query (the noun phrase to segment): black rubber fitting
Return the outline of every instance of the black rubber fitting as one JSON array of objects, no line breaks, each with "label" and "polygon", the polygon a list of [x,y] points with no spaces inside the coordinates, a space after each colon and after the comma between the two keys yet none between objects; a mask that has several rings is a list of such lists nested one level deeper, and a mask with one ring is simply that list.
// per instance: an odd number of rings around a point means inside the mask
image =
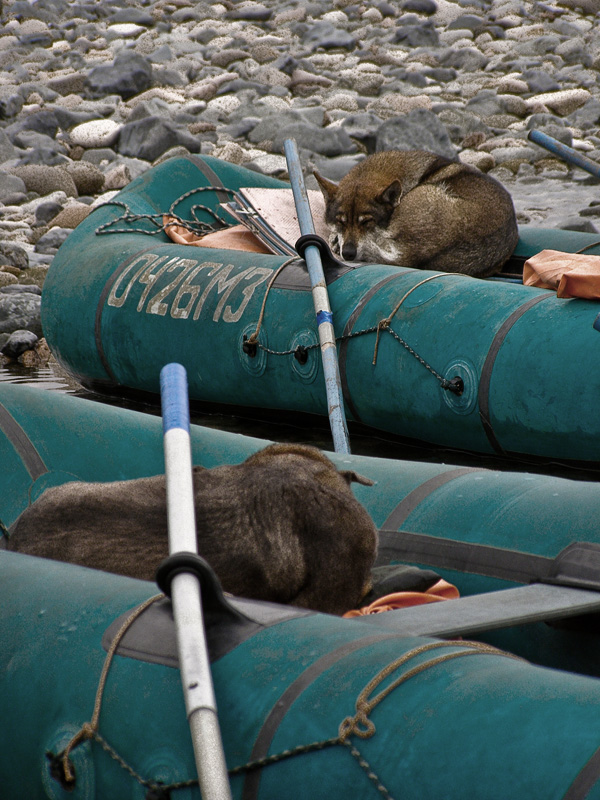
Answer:
[{"label": "black rubber fitting", "polygon": [[328,243],[321,237],[316,234],[304,234],[295,242],[295,248],[299,255],[303,258],[307,247],[314,246],[318,248],[321,256],[321,260],[324,268],[328,267],[345,266],[344,262],[341,261],[335,257],[330,248]]}]

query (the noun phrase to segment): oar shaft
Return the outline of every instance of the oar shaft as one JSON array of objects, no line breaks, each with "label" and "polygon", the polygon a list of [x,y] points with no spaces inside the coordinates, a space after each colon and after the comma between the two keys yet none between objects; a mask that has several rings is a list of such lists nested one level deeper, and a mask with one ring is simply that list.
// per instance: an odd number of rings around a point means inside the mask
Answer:
[{"label": "oar shaft", "polygon": [[[311,283],[313,299],[317,321],[323,368],[325,379],[328,407],[328,413],[335,451],[342,453],[350,453],[349,437],[345,415],[333,320],[319,249],[313,245],[307,245],[304,254]],[[296,145],[294,139],[287,139],[283,142],[301,235],[314,234],[315,230]]]},{"label": "oar shaft", "polygon": [[[197,577],[186,571],[173,576],[171,584],[171,595],[177,638],[182,684],[202,797],[206,800],[230,800],[231,794],[220,732],[204,627],[200,586]],[[170,555],[182,551],[197,553],[197,549],[190,436],[187,379],[184,368],[178,364],[168,364],[161,372],[161,392],[163,419],[169,547]]]},{"label": "oar shaft", "polygon": [[531,130],[527,138],[558,156],[568,163],[572,164],[584,170],[600,179],[600,165],[567,145],[544,133],[538,130]]}]

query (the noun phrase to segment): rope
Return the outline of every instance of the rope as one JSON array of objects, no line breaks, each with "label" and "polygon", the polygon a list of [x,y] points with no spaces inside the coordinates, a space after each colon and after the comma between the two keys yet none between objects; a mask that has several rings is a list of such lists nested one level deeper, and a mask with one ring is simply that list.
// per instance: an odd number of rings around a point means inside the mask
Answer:
[{"label": "rope", "polygon": [[[163,219],[163,212],[139,214],[133,213],[127,203],[121,200],[110,200],[102,204],[98,208],[112,205],[125,209],[123,214],[99,226],[95,231],[96,235],[115,233],[140,233],[148,235],[154,235],[164,232],[169,226],[181,225],[196,234],[201,235],[231,226],[231,224],[224,219],[212,208],[198,203],[190,207],[191,220],[185,220],[176,213],[175,209],[182,202],[194,194],[206,191],[225,191],[234,196],[236,191],[222,187],[204,186],[206,187],[197,187],[183,194],[174,201],[169,208],[167,215],[174,218],[174,221],[164,224]],[[132,224],[141,220],[145,220],[156,229],[126,227],[128,228],[119,228],[113,227],[119,223]],[[197,216],[197,211],[203,211],[209,214],[216,222],[220,223],[218,227],[212,224],[199,220]]]},{"label": "rope", "polygon": [[257,342],[264,316],[266,304],[270,291],[275,281],[281,272],[290,264],[297,260],[298,256],[293,256],[285,261],[273,274],[267,286],[263,300],[256,329],[246,341],[250,344],[257,344]]},{"label": "rope", "polygon": [[377,326],[377,335],[374,352],[373,361],[373,365],[376,365],[379,342],[379,338],[381,329],[389,329],[391,321],[401,306],[411,293],[421,286],[439,277],[456,277],[460,273],[438,273],[422,280],[416,284],[407,292],[405,294],[397,304],[389,316],[381,320]]},{"label": "rope", "polygon": [[[346,718],[340,723],[337,736],[328,739],[299,746],[229,769],[228,773],[231,777],[262,768],[299,755],[320,751],[329,747],[340,746],[347,748],[376,790],[387,800],[394,800],[369,763],[351,741],[351,737],[362,739],[371,738],[377,731],[369,715],[382,701],[399,686],[417,675],[438,665],[467,655],[492,654],[522,660],[518,657],[483,643],[468,641],[438,641],[417,646],[386,666],[375,675],[360,692],[355,702],[355,714]],[[82,743],[93,739],[137,782],[148,790],[147,798],[168,798],[171,791],[198,786],[198,779],[191,779],[167,785],[143,778],[129,765],[101,735],[98,730],[102,699],[108,673],[115,653],[124,635],[134,621],[152,604],[165,596],[159,595],[150,598],[132,612],[118,631],[107,654],[99,682],[91,721],[85,724],[56,758],[50,757],[54,765],[58,763],[62,766],[63,774],[58,778],[68,790],[75,787],[75,774],[69,758],[71,752]],[[460,648],[453,652],[443,654],[418,664],[400,675],[377,694],[373,695],[383,682],[405,664],[420,655],[437,648]]]},{"label": "rope", "polygon": [[165,596],[161,594],[149,598],[132,612],[123,623],[112,642],[107,654],[100,677],[91,721],[83,724],[81,728],[73,737],[59,756],[61,761],[65,780],[67,785],[74,784],[75,776],[69,756],[72,750],[85,741],[98,737],[99,720],[104,690],[108,674],[116,651],[124,635],[136,619],[151,605]]}]

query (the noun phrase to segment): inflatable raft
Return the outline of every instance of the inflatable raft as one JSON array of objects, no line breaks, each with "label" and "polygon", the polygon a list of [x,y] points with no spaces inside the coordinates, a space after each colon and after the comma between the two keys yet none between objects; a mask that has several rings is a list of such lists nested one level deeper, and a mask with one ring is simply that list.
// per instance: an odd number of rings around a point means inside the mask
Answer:
[{"label": "inflatable raft", "polygon": [[[217,583],[202,586],[208,644],[225,756],[234,799],[273,800],[289,795],[333,800],[351,797],[486,799],[600,798],[600,685],[596,679],[539,667],[481,642],[405,634],[407,610],[348,620],[294,608],[222,596]],[[36,798],[200,797],[180,678],[171,605],[153,584],[0,550],[0,716],[0,781],[3,796]],[[40,390],[1,386],[0,395],[1,512],[4,526],[46,487],[76,478],[106,480],[150,474],[161,469],[162,430],[157,418]],[[371,510],[383,515],[406,489],[410,465],[365,458],[333,456],[377,478]],[[194,458],[209,465],[242,458],[266,443],[198,428],[193,430]],[[586,633],[587,647],[594,651],[594,634]],[[565,481],[562,504],[572,501]],[[459,600],[434,605],[458,608]]]},{"label": "inflatable raft", "polygon": [[[288,185],[211,157],[190,156],[170,160],[146,172],[80,224],[61,247],[49,271],[42,298],[42,322],[46,338],[58,361],[85,385],[101,391],[132,389],[157,394],[161,365],[176,360],[186,367],[192,401],[327,415],[327,404],[309,281],[304,262],[300,258],[279,271],[288,257],[174,244],[162,230],[163,215],[169,213],[192,225],[215,222],[212,213],[240,187],[284,187]],[[405,437],[477,452],[596,463],[600,460],[600,416],[596,411],[600,388],[600,332],[594,326],[600,310],[597,301],[558,298],[554,292],[500,280],[483,280],[378,264],[358,265],[336,263],[325,265],[338,348],[345,409],[349,419]],[[597,237],[590,234],[523,228],[510,271],[543,249],[600,253]],[[376,332],[382,319],[389,323]]]},{"label": "inflatable raft", "polygon": [[[392,626],[390,632],[475,637],[541,664],[600,676],[600,640],[593,612],[600,610],[600,540],[596,523],[600,515],[600,494],[596,483],[538,475],[329,453],[339,469],[353,469],[376,482],[372,487],[353,484],[355,494],[379,527],[379,565],[398,563],[431,569],[458,588],[462,599],[378,615],[379,625]],[[164,472],[161,420],[154,416],[44,390],[0,383],[0,527],[7,533],[22,512],[49,487],[73,480],[106,481],[143,477]],[[208,467],[239,463],[268,443],[263,440],[192,425],[192,455],[194,463]],[[568,618],[564,623],[548,625],[545,620]],[[0,562],[14,555],[0,551]]]}]

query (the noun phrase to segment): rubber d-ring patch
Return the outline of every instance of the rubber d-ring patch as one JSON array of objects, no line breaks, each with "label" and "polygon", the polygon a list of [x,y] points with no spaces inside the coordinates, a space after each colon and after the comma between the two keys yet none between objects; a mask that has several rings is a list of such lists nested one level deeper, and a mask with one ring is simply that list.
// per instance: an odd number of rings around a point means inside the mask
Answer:
[{"label": "rubber d-ring patch", "polygon": [[451,380],[456,377],[460,378],[463,383],[463,389],[462,394],[458,395],[450,391],[442,389],[442,395],[445,403],[451,410],[458,414],[465,415],[474,411],[477,402],[478,386],[478,376],[474,366],[468,359],[455,359],[446,366],[442,374],[447,380]]},{"label": "rubber d-ring patch", "polygon": [[[267,352],[257,345],[254,356],[248,355],[244,350],[244,337],[247,339],[256,331],[257,323],[245,327],[238,340],[238,355],[243,367],[249,374],[259,377],[264,373],[267,365]],[[258,341],[263,347],[267,347],[267,335],[265,330],[261,329],[258,337]]]},{"label": "rubber d-ring patch", "polygon": [[307,350],[305,363],[302,364],[294,355],[290,356],[294,376],[298,378],[304,383],[313,383],[319,370],[320,358],[319,348],[314,346],[318,344],[318,339],[315,332],[307,328],[296,333],[291,342],[289,349],[294,350],[299,347],[312,348]]}]

